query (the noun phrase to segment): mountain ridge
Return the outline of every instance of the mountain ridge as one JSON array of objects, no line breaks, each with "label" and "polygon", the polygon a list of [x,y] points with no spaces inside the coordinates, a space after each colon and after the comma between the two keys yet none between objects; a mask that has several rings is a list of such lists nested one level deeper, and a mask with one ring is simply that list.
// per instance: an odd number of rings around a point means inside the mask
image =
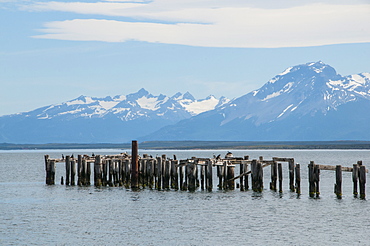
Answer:
[{"label": "mountain ridge", "polygon": [[[222,106],[164,128],[143,138],[149,140],[173,140],[175,135],[180,140],[298,140],[341,140],[354,139],[359,140],[370,139],[370,135],[357,131],[353,135],[347,130],[357,126],[364,132],[370,129],[362,123],[370,119],[367,115],[370,99],[370,73],[363,73],[356,75],[342,76],[336,72],[334,68],[322,62],[317,61],[290,67],[271,79],[260,88],[238,98],[232,100]],[[334,119],[346,122],[347,118],[358,119],[358,122],[349,122],[341,129],[337,128],[338,123]],[[361,111],[362,106],[367,109]]]}]

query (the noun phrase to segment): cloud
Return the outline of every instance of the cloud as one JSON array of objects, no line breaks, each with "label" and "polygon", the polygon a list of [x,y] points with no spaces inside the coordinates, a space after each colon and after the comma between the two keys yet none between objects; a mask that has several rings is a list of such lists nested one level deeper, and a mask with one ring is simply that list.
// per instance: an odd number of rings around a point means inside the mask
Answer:
[{"label": "cloud", "polygon": [[[324,3],[308,3],[304,1],[293,1],[302,4],[291,7],[292,1],[282,1],[282,6],[266,7],[254,1],[182,0],[126,1],[119,1],[112,0],[101,2],[41,2],[26,6],[28,10],[37,11],[56,11],[71,12],[83,15],[88,15],[89,19],[80,18],[71,20],[49,22],[45,24],[44,28],[39,30],[45,34],[35,35],[34,38],[86,41],[123,42],[130,40],[209,47],[239,47],[262,48],[316,46],[334,44],[370,42],[370,4],[363,4],[359,1],[351,5],[335,4],[331,1]],[[131,19],[122,22],[122,17]]]}]

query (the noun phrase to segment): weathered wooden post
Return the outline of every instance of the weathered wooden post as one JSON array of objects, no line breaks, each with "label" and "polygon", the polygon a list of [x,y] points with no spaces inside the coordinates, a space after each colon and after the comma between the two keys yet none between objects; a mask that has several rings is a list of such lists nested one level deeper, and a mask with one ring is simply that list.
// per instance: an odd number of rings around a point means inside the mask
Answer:
[{"label": "weathered wooden post", "polygon": [[50,169],[50,183],[48,184],[53,185],[55,184],[55,173],[56,169],[55,160],[51,160],[49,161]]},{"label": "weathered wooden post", "polygon": [[75,184],[76,168],[76,163],[74,159],[72,159],[70,163],[71,163],[71,185],[74,186]]},{"label": "weathered wooden post", "polygon": [[106,186],[108,182],[107,178],[108,174],[108,165],[109,165],[107,160],[105,159],[103,159],[102,162],[102,185],[105,186]]},{"label": "weathered wooden post", "polygon": [[157,159],[157,167],[156,169],[157,179],[156,187],[159,191],[162,187],[162,158],[160,157],[155,158]]},{"label": "weathered wooden post", "polygon": [[300,185],[301,181],[300,170],[300,164],[297,163],[295,166],[295,188],[296,192],[298,195],[301,194],[301,189]]},{"label": "weathered wooden post", "polygon": [[187,188],[186,186],[185,188],[184,181],[184,176],[185,176],[184,172],[185,166],[184,168],[184,163],[180,161],[179,171],[180,175],[180,190],[186,190]]},{"label": "weathered wooden post", "polygon": [[167,189],[167,191],[170,187],[170,162],[168,160],[164,160],[163,162],[164,166],[163,185],[163,189]]},{"label": "weathered wooden post", "polygon": [[366,167],[362,165],[360,165],[359,172],[359,179],[360,193],[360,197],[361,199],[365,199],[366,194],[365,193],[366,176]]},{"label": "weathered wooden post", "polygon": [[353,164],[352,178],[353,180],[353,193],[356,198],[358,194],[358,177],[359,169],[357,164]]},{"label": "weathered wooden post", "polygon": [[206,160],[206,188],[208,191],[212,191],[213,187],[213,178],[212,165],[212,161],[210,160]]},{"label": "weathered wooden post", "polygon": [[82,170],[83,169],[82,162],[82,155],[78,155],[77,166],[77,175],[78,179],[77,182],[78,186],[81,186],[82,184],[82,178],[83,180],[82,175],[83,175]]},{"label": "weathered wooden post", "polygon": [[[244,176],[240,176],[240,191],[244,191]],[[239,173],[240,175],[244,173],[244,166],[245,166],[243,161],[241,161],[240,166]]]},{"label": "weathered wooden post", "polygon": [[256,191],[257,187],[257,160],[253,159],[251,162],[251,173],[252,189],[254,191]]},{"label": "weathered wooden post", "polygon": [[205,176],[206,178],[205,173],[206,167],[205,165],[201,165],[201,174],[200,172],[201,180],[201,190],[204,190],[205,188],[205,182],[206,184]]},{"label": "weathered wooden post", "polygon": [[96,155],[95,157],[94,168],[94,184],[97,188],[98,187],[102,186],[102,166],[101,157],[100,155]]},{"label": "weathered wooden post", "polygon": [[223,180],[223,188],[224,190],[227,189],[227,184],[228,186],[227,179],[227,168],[228,162],[226,159],[223,163],[223,178],[222,176]]},{"label": "weathered wooden post", "polygon": [[84,157],[82,160],[82,176],[81,185],[87,185],[88,180],[87,167],[87,163]]},{"label": "weathered wooden post", "polygon": [[227,168],[227,188],[231,190],[234,190],[235,188],[235,183],[233,177],[234,179],[234,166],[229,163],[229,166]]},{"label": "weathered wooden post", "polygon": [[129,158],[125,158],[124,162],[125,174],[125,178],[124,176],[125,182],[125,186],[126,188],[130,187],[131,175],[130,177],[131,173],[131,165],[130,160]]},{"label": "weathered wooden post", "polygon": [[49,185],[54,185],[55,183],[55,161],[50,159],[47,159],[46,166],[46,184]]},{"label": "weathered wooden post", "polygon": [[295,191],[294,182],[294,160],[295,159],[291,158],[288,160],[289,170],[289,179],[290,187],[290,191],[293,192]]},{"label": "weathered wooden post", "polygon": [[335,171],[336,177],[336,182],[334,186],[334,192],[339,200],[340,199],[342,198],[342,166],[340,165],[336,165],[336,173]]},{"label": "weathered wooden post", "polygon": [[91,164],[92,163],[88,162],[86,164],[86,185],[91,185]]},{"label": "weathered wooden post", "polygon": [[[263,171],[261,162],[256,160],[252,160],[251,166],[252,182],[252,187],[253,191],[258,192],[262,192],[263,188]],[[260,159],[261,161],[261,156]]]},{"label": "weathered wooden post", "polygon": [[139,184],[143,186],[144,188],[147,185],[146,180],[146,169],[147,159],[146,161],[147,156],[145,153],[143,156],[143,159],[140,159],[139,164]]},{"label": "weathered wooden post", "polygon": [[70,156],[66,155],[68,156],[65,156],[65,162],[66,174],[66,178],[65,185],[70,185]]},{"label": "weathered wooden post", "polygon": [[[247,190],[249,189],[248,174],[244,176],[244,189]],[[248,172],[248,163],[245,163],[244,166],[244,172]],[[249,160],[249,156],[244,156],[244,160]]]},{"label": "weathered wooden post", "polygon": [[113,161],[111,160],[107,160],[108,164],[107,165],[109,168],[109,172],[108,170],[109,175],[107,176],[109,176],[108,180],[108,184],[111,188],[112,187],[114,186],[113,182],[114,184],[113,179]]},{"label": "weathered wooden post", "polygon": [[132,142],[131,167],[131,188],[139,188],[138,179],[139,172],[138,159],[138,144],[136,140],[133,140]]},{"label": "weathered wooden post", "polygon": [[51,182],[49,181],[50,179],[50,172],[49,159],[49,155],[44,155],[45,166],[46,178],[45,182],[47,185]]},{"label": "weathered wooden post", "polygon": [[148,162],[147,166],[148,180],[148,184],[150,189],[154,188],[153,187],[154,181],[154,165],[155,161],[154,159],[150,159]]},{"label": "weathered wooden post", "polygon": [[259,192],[262,192],[263,190],[263,169],[262,164],[261,162],[257,162],[258,176],[258,186],[257,188]]},{"label": "weathered wooden post", "polygon": [[277,189],[276,185],[277,183],[277,162],[275,161],[273,161],[271,165],[271,176],[270,189],[274,191],[278,190]]},{"label": "weathered wooden post", "polygon": [[172,160],[170,161],[171,163],[171,188],[177,190],[178,190],[178,164],[177,166],[178,161],[176,160]]},{"label": "weathered wooden post", "polygon": [[282,193],[283,191],[282,185],[283,181],[282,165],[281,163],[278,163],[278,171],[279,187],[279,193]]},{"label": "weathered wooden post", "polygon": [[218,186],[221,191],[223,188],[223,183],[222,179],[223,181],[224,172],[223,167],[224,169],[223,165],[221,166],[222,165],[217,165],[217,174],[219,181]]},{"label": "weathered wooden post", "polygon": [[188,190],[191,191],[195,191],[196,189],[196,164],[192,161],[193,162],[188,162],[187,167],[188,186]]},{"label": "weathered wooden post", "polygon": [[310,161],[310,164],[308,165],[309,185],[309,195],[310,197],[314,197],[316,189],[315,188],[315,180],[314,165],[315,165],[313,161]]},{"label": "weathered wooden post", "polygon": [[319,189],[320,175],[320,170],[319,165],[314,165],[315,182],[315,187],[316,197],[319,197],[320,193]]}]

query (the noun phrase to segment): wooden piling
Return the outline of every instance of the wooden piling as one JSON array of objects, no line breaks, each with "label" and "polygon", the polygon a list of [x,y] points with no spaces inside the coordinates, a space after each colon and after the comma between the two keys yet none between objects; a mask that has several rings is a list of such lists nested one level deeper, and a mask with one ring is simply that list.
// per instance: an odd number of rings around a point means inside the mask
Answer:
[{"label": "wooden piling", "polygon": [[310,197],[314,197],[315,193],[315,180],[314,165],[315,165],[313,161],[312,160],[308,166],[309,185],[309,195]]},{"label": "wooden piling", "polygon": [[86,182],[85,184],[89,186],[90,184],[91,186],[91,164],[90,162],[86,162]]},{"label": "wooden piling", "polygon": [[65,164],[66,174],[66,178],[65,185],[70,185],[70,156],[66,155],[68,156],[65,156]]},{"label": "wooden piling", "polygon": [[163,174],[164,180],[163,185],[163,189],[168,189],[166,190],[170,189],[170,168],[171,166],[169,160],[164,160],[163,165],[164,163],[164,176]]},{"label": "wooden piling", "polygon": [[282,193],[283,191],[282,185],[283,181],[282,165],[283,164],[279,163],[277,165],[278,169],[278,173],[279,187],[279,193]]},{"label": "wooden piling", "polygon": [[315,189],[316,197],[319,197],[320,193],[319,182],[320,184],[320,170],[319,165],[314,165],[314,169],[315,181]]},{"label": "wooden piling", "polygon": [[366,170],[365,166],[361,165],[360,164],[359,173],[359,183],[360,193],[360,197],[361,199],[365,199],[366,194],[365,193],[366,176]]},{"label": "wooden piling", "polygon": [[55,161],[53,160],[48,159],[46,163],[46,184],[49,185],[54,185],[55,183]]},{"label": "wooden piling", "polygon": [[[258,192],[262,192],[263,188],[263,171],[261,162],[256,160],[252,160],[251,166],[252,182],[252,187],[253,191]],[[261,161],[261,158],[260,159]]]},{"label": "wooden piling", "polygon": [[159,191],[162,187],[162,159],[161,157],[157,157],[156,159],[157,161],[156,165],[157,164],[156,172],[157,178],[156,187]]},{"label": "wooden piling", "polygon": [[108,184],[111,188],[112,187],[114,186],[113,177],[113,171],[114,173],[113,166],[113,161],[111,160],[106,160],[108,161],[107,165],[109,170],[108,171]]},{"label": "wooden piling", "polygon": [[234,174],[234,166],[233,166],[229,164],[229,166],[227,168],[227,188],[230,190],[234,190],[235,188],[235,184],[234,179],[233,179],[235,175]]},{"label": "wooden piling", "polygon": [[301,187],[300,182],[301,184],[300,168],[300,164],[297,163],[295,166],[295,190],[298,195],[301,194]]},{"label": "wooden piling", "polygon": [[94,168],[94,184],[97,188],[98,187],[102,186],[102,166],[101,157],[100,155],[96,155],[95,157]]},{"label": "wooden piling", "polygon": [[218,184],[218,187],[221,191],[223,188],[223,182],[222,182],[224,174],[223,175],[224,171],[223,169],[224,167],[220,165],[218,165],[217,168],[217,175],[219,180]]},{"label": "wooden piling", "polygon": [[82,178],[83,180],[82,175],[83,175],[82,170],[83,169],[82,162],[82,155],[78,155],[77,166],[77,185],[80,186],[82,185]]},{"label": "wooden piling", "polygon": [[188,162],[187,167],[188,186],[188,190],[191,191],[195,191],[196,187],[196,166],[194,162]]},{"label": "wooden piling", "polygon": [[[244,176],[241,176],[240,179],[240,191],[244,191]],[[245,166],[243,162],[240,164],[239,174],[245,173],[244,172],[244,168]]]},{"label": "wooden piling", "polygon": [[72,159],[70,163],[71,163],[71,185],[74,186],[75,184],[76,168],[76,163],[74,159]]},{"label": "wooden piling", "polygon": [[357,164],[353,164],[352,178],[353,182],[353,194],[356,198],[358,194],[358,177],[359,169]]},{"label": "wooden piling", "polygon": [[294,182],[294,159],[292,158],[288,160],[289,172],[289,181],[290,191],[293,192],[295,191]]},{"label": "wooden piling", "polygon": [[139,188],[138,178],[139,173],[138,158],[138,144],[136,140],[134,140],[133,142],[132,140],[132,144],[131,161],[131,188]]},{"label": "wooden piling", "polygon": [[277,177],[278,173],[277,168],[277,163],[278,162],[274,161],[273,162],[271,165],[271,176],[270,189],[274,191],[278,190],[277,189],[276,185],[277,183]]},{"label": "wooden piling", "polygon": [[155,161],[154,159],[150,159],[147,164],[148,183],[149,188],[152,189],[154,184],[154,165]]},{"label": "wooden piling", "polygon": [[206,167],[205,165],[201,165],[200,169],[201,168],[200,176],[201,178],[200,177],[201,183],[200,181],[201,190],[204,190],[205,188],[205,173]]},{"label": "wooden piling", "polygon": [[49,172],[50,174],[49,169],[49,155],[44,155],[45,166],[45,170],[46,176],[45,184],[49,184],[49,178],[50,180]]},{"label": "wooden piling", "polygon": [[[244,175],[244,189],[247,190],[249,189],[248,174],[246,175]],[[249,168],[248,169],[248,165],[245,161],[244,168],[244,172],[247,173]],[[249,160],[249,156],[244,156],[244,160]]]},{"label": "wooden piling", "polygon": [[227,188],[228,183],[227,182],[227,176],[228,170],[227,172],[228,167],[227,169],[228,164],[228,160],[225,160],[223,163],[223,177],[222,175],[223,182],[222,180],[223,185],[223,189],[226,190]]},{"label": "wooden piling", "polygon": [[208,191],[212,191],[213,187],[213,177],[212,166],[212,162],[211,160],[207,160],[206,163],[207,167],[206,165],[206,188]]},{"label": "wooden piling", "polygon": [[188,188],[186,188],[184,183],[185,171],[185,167],[182,162],[180,162],[179,171],[180,186],[180,190],[185,190]]},{"label": "wooden piling", "polygon": [[178,190],[179,186],[178,185],[178,164],[177,166],[178,161],[176,160],[172,160],[170,161],[171,163],[171,188],[177,190]]},{"label": "wooden piling", "polygon": [[50,163],[50,185],[54,185],[55,183],[55,177],[56,169],[56,165],[54,160],[50,160],[49,165]]},{"label": "wooden piling", "polygon": [[341,165],[337,165],[336,167],[335,174],[336,178],[336,182],[334,186],[334,192],[339,200],[340,199],[342,198],[342,167]]},{"label": "wooden piling", "polygon": [[108,182],[107,178],[108,174],[108,160],[104,160],[106,159],[102,160],[102,186],[107,186]]}]

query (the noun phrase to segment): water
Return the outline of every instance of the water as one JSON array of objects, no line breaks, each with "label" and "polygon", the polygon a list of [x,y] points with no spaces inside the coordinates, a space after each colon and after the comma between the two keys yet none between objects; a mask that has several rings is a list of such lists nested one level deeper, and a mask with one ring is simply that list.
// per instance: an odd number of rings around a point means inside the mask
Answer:
[{"label": "water", "polygon": [[[343,200],[337,200],[333,191],[335,176],[334,171],[321,171],[321,199],[312,199],[308,197],[307,165],[311,159],[320,164],[349,166],[361,159],[368,169],[370,161],[370,150],[258,150],[232,151],[235,156],[249,155],[252,159],[263,155],[266,160],[272,157],[294,157],[297,163],[301,163],[301,183],[302,195],[298,196],[288,191],[288,178],[287,165],[283,164],[284,178],[284,192],[281,194],[268,190],[270,173],[268,168],[264,168],[264,182],[265,190],[259,194],[252,191],[217,191],[215,177],[213,192],[197,190],[196,192],[143,190],[136,192],[120,187],[105,188],[83,187],[68,187],[60,185],[60,177],[65,176],[64,163],[57,164],[56,186],[46,186],[43,155],[48,153],[51,158],[59,158],[63,154],[118,154],[118,150],[45,150],[41,151],[0,151],[0,245],[244,245],[248,244],[257,245],[369,245],[370,212],[368,200],[355,199],[352,195],[352,182],[350,173],[343,172]],[[225,154],[227,150],[177,151],[159,151],[139,150],[140,154],[147,153],[152,155],[163,154],[170,156],[176,154],[178,158],[203,157],[210,157],[214,154]],[[366,188],[369,197],[369,184]]]}]

